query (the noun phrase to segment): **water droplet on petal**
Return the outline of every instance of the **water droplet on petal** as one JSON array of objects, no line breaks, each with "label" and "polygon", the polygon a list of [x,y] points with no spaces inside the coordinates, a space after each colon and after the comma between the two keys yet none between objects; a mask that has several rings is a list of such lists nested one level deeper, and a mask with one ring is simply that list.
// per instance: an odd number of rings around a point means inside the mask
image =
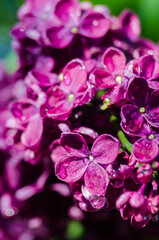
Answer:
[{"label": "water droplet on petal", "polygon": [[64,76],[63,80],[64,82],[67,86],[70,85],[71,81],[71,77],[69,73],[66,73]]},{"label": "water droplet on petal", "polygon": [[90,189],[94,189],[94,183],[92,182],[90,182],[88,186]]}]

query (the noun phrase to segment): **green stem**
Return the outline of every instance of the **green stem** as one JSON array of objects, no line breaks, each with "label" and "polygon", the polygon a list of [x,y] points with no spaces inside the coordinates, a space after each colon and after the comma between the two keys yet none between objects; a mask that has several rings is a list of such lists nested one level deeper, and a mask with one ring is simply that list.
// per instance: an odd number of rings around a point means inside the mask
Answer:
[{"label": "green stem", "polygon": [[117,133],[117,135],[121,143],[123,148],[127,149],[131,154],[132,150],[132,145],[128,140],[122,130],[119,130]]}]

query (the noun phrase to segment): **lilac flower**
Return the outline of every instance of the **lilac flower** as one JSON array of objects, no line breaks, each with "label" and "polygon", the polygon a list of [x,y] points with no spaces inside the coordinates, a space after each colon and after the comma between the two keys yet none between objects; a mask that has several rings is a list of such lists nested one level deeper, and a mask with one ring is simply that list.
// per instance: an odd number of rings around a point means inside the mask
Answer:
[{"label": "lilac flower", "polygon": [[104,95],[102,96],[102,100],[104,100],[104,105],[103,103],[102,109],[106,108],[111,104],[118,102],[124,97],[125,90],[127,85],[127,79],[123,76],[124,74],[124,70],[126,62],[126,58],[123,52],[122,52],[116,48],[112,47],[109,47],[104,53],[102,59],[102,64],[105,69],[97,69],[91,74],[90,79],[92,83],[93,84],[94,84],[99,88],[104,88],[104,89],[108,88],[108,89]]},{"label": "lilac flower", "polygon": [[75,34],[79,34],[86,37],[93,38],[98,38],[102,37],[106,34],[109,29],[110,25],[110,22],[102,13],[96,12],[92,10],[87,10],[85,14],[81,17],[81,12],[79,4],[76,0],[69,0],[65,1],[63,0],[59,0],[55,6],[55,8],[54,13],[58,20],[59,20],[59,24],[50,28],[48,28],[47,33],[47,35],[50,41],[52,47],[59,48],[63,48],[69,45],[71,42]]},{"label": "lilac flower", "polygon": [[138,162],[145,163],[146,163],[150,162],[156,158],[159,152],[159,132],[151,127],[150,125],[144,124],[143,125],[143,126],[137,134],[140,138],[133,144],[132,153]]},{"label": "lilac flower", "polygon": [[87,72],[84,65],[82,61],[78,60],[73,60],[67,64],[63,71],[59,76],[61,81],[60,85],[49,89],[47,93],[48,98],[47,102],[43,108],[47,109],[46,110],[46,114],[47,116],[57,120],[66,120],[71,112],[73,108],[82,105],[86,102],[90,101],[92,97],[94,94],[94,90],[90,84],[87,80]]},{"label": "lilac flower", "polygon": [[127,94],[128,100],[134,105],[127,104],[121,107],[121,116],[122,120],[121,124],[123,128],[126,131],[131,133],[129,134],[134,134],[141,128],[144,121],[145,120],[151,125],[158,128],[158,123],[159,119],[158,118],[159,108],[158,104],[159,100],[159,91],[157,90],[151,93],[150,97],[149,94],[149,90],[148,85],[145,79],[143,78],[134,78],[130,83],[128,87]]},{"label": "lilac flower", "polygon": [[[41,117],[39,113],[39,109],[33,101],[29,99],[22,99],[18,101],[17,101],[12,104],[12,112],[19,125],[22,125],[23,132],[21,136],[21,142],[25,145],[23,146],[30,147],[37,146],[40,142],[42,137],[43,127],[43,123]],[[9,127],[9,122],[8,125]]]},{"label": "lilac flower", "polygon": [[142,185],[138,191],[137,192],[133,191],[127,191],[120,195],[116,202],[116,207],[121,210],[120,211],[121,215],[123,219],[127,219],[131,218],[131,223],[135,226],[139,228],[143,227],[144,226],[148,223],[149,219],[147,216],[147,200],[144,195],[145,185]]},{"label": "lilac flower", "polygon": [[[84,179],[85,185],[88,189],[90,193],[97,195],[103,195],[106,191],[109,181],[108,175],[104,168],[100,164],[108,164],[114,161],[118,154],[119,147],[119,143],[117,139],[109,135],[105,134],[98,137],[95,141],[90,152],[85,141],[83,137],[76,133],[63,133],[61,138],[61,142],[63,146],[70,155],[65,157],[60,160],[56,167],[56,175],[62,180],[68,182],[74,182],[80,179],[84,174]],[[108,154],[109,151],[109,156]]]}]

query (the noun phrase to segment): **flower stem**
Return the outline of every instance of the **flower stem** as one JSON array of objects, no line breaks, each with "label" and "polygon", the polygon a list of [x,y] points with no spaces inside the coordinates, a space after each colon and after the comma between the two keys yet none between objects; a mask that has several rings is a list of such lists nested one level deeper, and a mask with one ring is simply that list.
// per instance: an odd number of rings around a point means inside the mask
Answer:
[{"label": "flower stem", "polygon": [[117,135],[121,143],[123,148],[127,149],[131,154],[132,150],[132,145],[128,140],[122,130],[119,130],[117,133]]}]

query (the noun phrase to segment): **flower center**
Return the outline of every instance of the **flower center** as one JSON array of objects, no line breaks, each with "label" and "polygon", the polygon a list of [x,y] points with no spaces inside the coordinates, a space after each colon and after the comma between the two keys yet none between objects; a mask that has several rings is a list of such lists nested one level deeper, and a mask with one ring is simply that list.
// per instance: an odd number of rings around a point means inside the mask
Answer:
[{"label": "flower center", "polygon": [[139,112],[141,113],[145,113],[146,110],[145,107],[140,107]]},{"label": "flower center", "polygon": [[118,75],[115,77],[115,81],[118,83],[121,83],[122,79],[122,76]]},{"label": "flower center", "polygon": [[48,17],[48,13],[46,12],[44,13],[43,14],[41,18],[43,19],[41,20],[46,20]]},{"label": "flower center", "polygon": [[78,30],[78,28],[76,27],[72,27],[71,29],[71,33],[76,34],[77,34]]},{"label": "flower center", "polygon": [[58,76],[59,81],[63,81],[63,73],[60,73]]},{"label": "flower center", "polygon": [[94,158],[93,157],[92,155],[89,155],[89,160],[92,162]]},{"label": "flower center", "polygon": [[154,134],[150,134],[148,137],[149,140],[151,140],[155,138]]},{"label": "flower center", "polygon": [[72,93],[67,96],[68,101],[72,102],[75,98],[75,95]]},{"label": "flower center", "polygon": [[110,103],[110,99],[109,98],[105,98],[103,102],[103,105],[101,107],[102,110],[106,110],[108,107]]}]

